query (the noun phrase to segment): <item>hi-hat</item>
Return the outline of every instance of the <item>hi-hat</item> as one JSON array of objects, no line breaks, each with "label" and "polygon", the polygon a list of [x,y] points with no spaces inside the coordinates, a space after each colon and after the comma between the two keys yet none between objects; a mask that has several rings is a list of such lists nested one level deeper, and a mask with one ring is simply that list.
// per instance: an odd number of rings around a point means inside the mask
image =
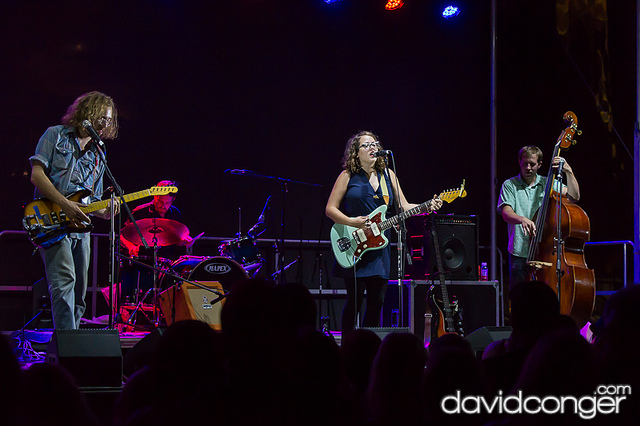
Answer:
[{"label": "hi-hat", "polygon": [[[163,218],[148,218],[135,221],[147,243],[151,246],[156,245],[161,247],[178,244],[189,235],[189,230],[185,225],[175,220]],[[133,223],[129,223],[121,230],[121,235],[129,241],[137,245],[142,245],[142,241]]]}]

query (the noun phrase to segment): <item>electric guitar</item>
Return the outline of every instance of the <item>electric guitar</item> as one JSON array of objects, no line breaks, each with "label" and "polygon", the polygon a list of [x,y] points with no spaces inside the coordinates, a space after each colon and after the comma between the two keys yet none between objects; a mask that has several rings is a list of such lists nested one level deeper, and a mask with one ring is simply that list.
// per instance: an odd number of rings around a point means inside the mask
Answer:
[{"label": "electric guitar", "polygon": [[[431,205],[432,199],[389,219],[384,219],[387,208],[385,204],[377,208],[368,216],[370,225],[364,228],[358,228],[340,224],[334,224],[330,233],[331,247],[338,264],[344,268],[351,268],[361,259],[362,255],[368,251],[381,249],[387,246],[388,240],[384,233],[384,231],[398,224],[402,220],[424,212],[430,213],[434,210]],[[459,197],[463,199],[467,194],[464,188],[464,179],[461,188],[444,191],[439,195],[440,199],[449,203]]]},{"label": "electric guitar", "polygon": [[[74,226],[59,206],[46,198],[42,198],[31,201],[24,205],[24,216],[22,220],[22,225],[32,243],[37,246],[46,248],[60,241],[67,233],[74,232],[80,233],[89,232],[93,228],[92,224]],[[172,186],[158,186],[122,196],[124,201],[128,202],[151,196],[164,195],[177,192],[179,188]],[[86,214],[106,208],[110,200],[103,200],[79,207]],[[67,199],[78,203],[92,192],[86,190],[82,190],[69,195]]]},{"label": "electric guitar", "polygon": [[450,300],[445,280],[444,270],[442,262],[440,246],[438,242],[435,222],[432,216],[429,221],[429,226],[431,233],[438,270],[438,274],[440,281],[441,299],[438,299],[435,285],[431,286],[427,294],[427,300],[431,308],[432,317],[430,322],[431,332],[430,338],[436,338],[449,333],[455,333],[464,336],[464,332],[462,318],[462,311],[454,295],[450,303]]}]

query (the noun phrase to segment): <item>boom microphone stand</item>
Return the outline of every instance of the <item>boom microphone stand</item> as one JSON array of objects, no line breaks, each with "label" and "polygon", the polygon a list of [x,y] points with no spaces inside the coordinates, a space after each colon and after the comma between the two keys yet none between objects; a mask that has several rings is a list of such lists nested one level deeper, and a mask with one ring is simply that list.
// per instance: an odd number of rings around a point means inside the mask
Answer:
[{"label": "boom microphone stand", "polygon": [[278,255],[276,269],[277,271],[272,276],[278,275],[278,283],[284,282],[284,273],[295,261],[285,267],[284,256],[285,221],[286,196],[289,190],[287,184],[292,183],[310,186],[322,187],[322,185],[313,183],[298,181],[281,177],[262,175],[249,170],[237,169],[227,169],[224,173],[236,175],[245,175],[258,178],[275,180],[281,183],[282,198],[281,219],[281,236],[280,245],[278,246],[276,239],[276,251]]},{"label": "boom microphone stand", "polygon": [[115,269],[116,263],[116,248],[119,255],[119,244],[115,243],[116,236],[115,227],[115,200],[116,194],[127,213],[130,220],[133,222],[145,248],[148,249],[149,247],[133,217],[124,197],[122,189],[117,183],[107,163],[105,155],[102,149],[103,143],[89,122],[86,119],[83,125],[91,136],[94,143],[93,145],[96,149],[105,167],[105,173],[113,184],[115,193],[111,193],[110,230],[109,236],[110,246],[110,257],[109,280],[110,290],[109,305],[109,328],[114,328],[114,303],[117,314],[119,307],[119,301],[117,300],[119,296],[115,281],[116,277]]}]

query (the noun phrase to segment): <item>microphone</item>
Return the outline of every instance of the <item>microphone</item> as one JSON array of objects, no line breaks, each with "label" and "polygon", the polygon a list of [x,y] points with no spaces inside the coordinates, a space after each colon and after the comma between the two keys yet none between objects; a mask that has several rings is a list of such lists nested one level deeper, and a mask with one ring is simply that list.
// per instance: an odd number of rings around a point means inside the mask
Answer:
[{"label": "microphone", "polygon": [[254,172],[249,170],[239,169],[229,169],[225,170],[225,173],[235,175],[254,174]]},{"label": "microphone", "polygon": [[380,157],[390,155],[392,155],[392,151],[390,150],[379,150],[381,151],[374,152],[373,155],[375,157]]},{"label": "microphone", "polygon": [[85,119],[82,123],[83,128],[88,132],[93,141],[97,143],[101,148],[104,148],[104,144],[99,135],[93,127],[90,121]]},{"label": "microphone", "polygon": [[262,211],[262,212],[259,217],[258,221],[259,223],[263,223],[265,219],[265,211],[268,210],[268,206],[271,199],[271,194],[267,199]]}]

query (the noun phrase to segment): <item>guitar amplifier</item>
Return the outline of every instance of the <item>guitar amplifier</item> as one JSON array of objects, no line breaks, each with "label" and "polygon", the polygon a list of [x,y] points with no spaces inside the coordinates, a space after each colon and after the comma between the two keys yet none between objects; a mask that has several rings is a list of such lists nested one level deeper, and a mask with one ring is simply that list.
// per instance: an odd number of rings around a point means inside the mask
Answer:
[{"label": "guitar amplifier", "polygon": [[[469,335],[474,331],[484,326],[500,326],[499,293],[499,281],[453,281],[445,280],[450,298],[455,296],[462,311],[462,318],[465,335]],[[427,291],[432,284],[439,286],[439,281],[413,280],[404,280],[402,284],[403,308],[403,325],[408,326],[411,332],[423,340],[425,332],[425,316],[427,305]],[[382,316],[382,326],[391,326],[395,320],[396,312],[399,308],[399,293],[397,280],[390,280],[385,299]]]},{"label": "guitar amplifier", "polygon": [[[443,271],[448,279],[455,280],[478,280],[478,217],[462,215],[439,215],[434,217],[436,233],[440,248]],[[428,280],[437,274],[438,270],[432,236],[425,223],[429,216],[417,216],[406,220],[408,234],[407,245],[412,261],[406,268],[405,278],[416,280]]]}]

